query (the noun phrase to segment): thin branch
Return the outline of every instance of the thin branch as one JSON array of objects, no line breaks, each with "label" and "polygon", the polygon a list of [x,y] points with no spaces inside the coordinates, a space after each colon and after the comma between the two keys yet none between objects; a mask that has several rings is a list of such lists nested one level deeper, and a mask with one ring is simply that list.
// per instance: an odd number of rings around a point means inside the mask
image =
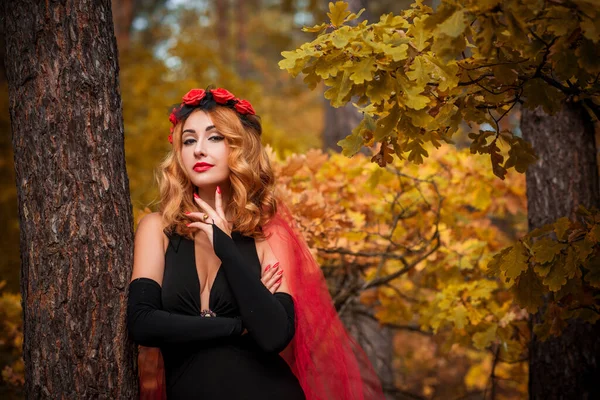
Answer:
[{"label": "thin branch", "polygon": [[[512,61],[498,62],[487,64],[482,65],[475,67],[469,68],[460,64],[460,61],[464,61],[460,59],[457,63],[457,65],[461,68],[469,71],[473,71],[482,68],[492,67],[496,66],[503,65],[517,64],[529,61],[529,58],[524,58],[526,59]],[[489,75],[493,76],[493,73]]]},{"label": "thin branch", "polygon": [[[491,387],[491,400],[495,400],[496,396],[497,387],[496,386],[496,378],[495,371],[496,365],[497,367],[500,346],[496,344],[496,348],[494,352],[494,356],[490,377],[489,384]],[[484,399],[486,398],[487,390],[487,384],[485,389],[483,397]]]},{"label": "thin branch", "polygon": [[375,316],[367,311],[356,309],[358,310],[354,310],[354,314],[364,316],[369,318],[374,321],[378,322],[382,325],[396,330],[403,330],[418,333],[425,336],[433,336],[433,333],[431,332],[421,330],[418,326],[414,325],[404,325],[379,321]]}]

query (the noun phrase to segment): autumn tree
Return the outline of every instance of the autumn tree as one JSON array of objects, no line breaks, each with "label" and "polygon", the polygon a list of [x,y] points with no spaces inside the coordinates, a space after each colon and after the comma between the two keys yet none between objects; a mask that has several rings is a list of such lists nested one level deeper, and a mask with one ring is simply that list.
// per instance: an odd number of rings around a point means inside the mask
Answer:
[{"label": "autumn tree", "polygon": [[[597,397],[599,388],[593,378],[600,375],[600,307],[598,303],[600,234],[596,209],[600,203],[593,124],[600,114],[600,63],[600,21],[598,7],[591,1],[473,1],[442,1],[435,12],[420,0],[400,15],[384,14],[374,23],[348,24],[360,15],[349,12],[345,2],[330,3],[329,22],[303,29],[317,33],[317,38],[293,51],[284,52],[280,66],[295,76],[302,73],[306,84],[312,88],[323,81],[329,88],[324,96],[338,108],[358,97],[355,105],[364,115],[350,136],[339,142],[345,155],[352,156],[364,146],[378,146],[378,152],[371,160],[384,168],[396,157],[420,164],[428,154],[425,142],[440,148],[442,141],[451,145],[464,120],[469,125],[470,152],[488,156],[494,174],[504,180],[510,168],[522,173],[527,170],[527,193],[531,233],[519,240],[517,246],[501,251],[489,270],[512,285],[518,303],[533,313],[532,322],[536,324],[530,346],[530,398],[574,398]],[[501,122],[516,108],[523,109],[522,134],[503,128]]]},{"label": "autumn tree", "polygon": [[28,398],[134,398],[138,392],[134,366],[135,347],[127,339],[125,325],[126,295],[132,260],[133,238],[132,213],[125,165],[118,60],[109,1],[44,2],[25,0],[1,4],[5,19],[7,79],[20,218],[21,288],[24,322],[25,393]]},{"label": "autumn tree", "polygon": [[[338,154],[326,155],[316,149],[281,160],[272,156],[281,196],[285,198],[328,280],[334,303],[342,317],[376,322],[394,334],[387,350],[393,360],[386,366],[394,382],[384,388],[391,398],[450,398],[474,396],[486,390],[502,398],[521,398],[526,391],[525,365],[522,355],[526,353],[527,315],[514,304],[507,286],[497,279],[490,280],[486,272],[486,265],[498,251],[526,232],[524,177],[517,174],[498,181],[485,166],[486,160],[470,158],[468,149],[452,152],[446,146],[419,165],[396,159],[384,169],[369,162],[369,158],[359,153],[351,159]],[[358,339],[372,339],[368,324],[352,324],[351,329]],[[363,340],[369,350],[370,340]]]}]

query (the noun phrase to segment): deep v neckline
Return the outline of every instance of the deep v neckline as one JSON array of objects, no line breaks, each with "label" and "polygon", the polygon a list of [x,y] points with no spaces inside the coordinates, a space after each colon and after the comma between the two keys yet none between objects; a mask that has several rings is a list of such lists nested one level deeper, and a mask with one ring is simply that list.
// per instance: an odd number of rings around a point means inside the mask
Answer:
[{"label": "deep v neckline", "polygon": [[[195,243],[192,239],[192,244],[193,248],[192,252],[193,256],[193,266],[197,280],[198,284],[198,291],[197,296],[199,307],[200,313],[203,309],[202,304],[201,293],[202,289],[201,288],[201,281],[198,272],[196,262],[196,248]],[[213,298],[213,294],[212,292],[216,284],[222,269],[222,261],[218,267],[212,286],[209,290],[208,305],[208,309],[212,310],[211,306],[211,302]]]}]

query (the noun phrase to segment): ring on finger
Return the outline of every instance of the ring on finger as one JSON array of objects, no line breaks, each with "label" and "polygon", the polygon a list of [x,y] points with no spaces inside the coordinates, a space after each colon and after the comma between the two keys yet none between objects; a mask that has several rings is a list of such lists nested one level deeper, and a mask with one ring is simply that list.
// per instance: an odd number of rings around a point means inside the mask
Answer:
[{"label": "ring on finger", "polygon": [[206,221],[208,219],[208,215],[207,214],[203,214],[202,219],[204,221]]}]

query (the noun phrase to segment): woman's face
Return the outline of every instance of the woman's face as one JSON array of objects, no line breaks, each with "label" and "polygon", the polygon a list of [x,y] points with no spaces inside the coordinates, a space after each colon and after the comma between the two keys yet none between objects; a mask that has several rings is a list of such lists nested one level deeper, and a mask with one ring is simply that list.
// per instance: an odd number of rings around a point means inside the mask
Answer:
[{"label": "woman's face", "polygon": [[194,111],[187,119],[184,123],[182,131],[182,143],[181,154],[185,170],[193,185],[200,187],[222,185],[228,183],[230,171],[228,163],[229,147],[225,138],[217,131],[208,114],[202,111]]}]

